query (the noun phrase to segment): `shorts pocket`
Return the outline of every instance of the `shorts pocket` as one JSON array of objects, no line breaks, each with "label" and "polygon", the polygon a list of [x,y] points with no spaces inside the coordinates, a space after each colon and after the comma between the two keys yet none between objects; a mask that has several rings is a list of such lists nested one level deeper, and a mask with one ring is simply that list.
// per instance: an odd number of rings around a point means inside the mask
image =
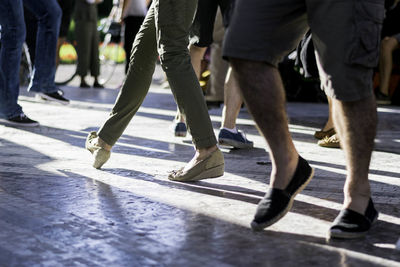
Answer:
[{"label": "shorts pocket", "polygon": [[383,1],[373,2],[362,0],[356,0],[355,2],[353,19],[354,35],[346,56],[346,62],[351,65],[355,64],[371,68],[377,66],[379,57],[380,36],[384,15],[384,8]]}]

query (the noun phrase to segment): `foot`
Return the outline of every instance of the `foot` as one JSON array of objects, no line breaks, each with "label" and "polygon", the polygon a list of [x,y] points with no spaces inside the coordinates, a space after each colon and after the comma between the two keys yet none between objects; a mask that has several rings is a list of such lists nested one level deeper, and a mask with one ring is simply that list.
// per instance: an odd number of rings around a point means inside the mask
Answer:
[{"label": "foot", "polygon": [[367,207],[364,213],[360,213],[355,211],[348,208],[342,210],[337,217],[333,223],[329,231],[329,238],[335,238],[348,239],[364,237],[378,217],[378,213],[373,204],[372,199],[370,199]]},{"label": "foot", "polygon": [[97,169],[101,168],[106,162],[110,157],[111,151],[110,153],[111,147],[111,146],[107,144],[99,137],[98,137],[96,132],[90,132],[88,135],[87,140],[86,138],[85,148],[91,152],[94,160],[92,166]]},{"label": "foot", "polygon": [[22,113],[18,115],[7,119],[1,119],[0,121],[2,122],[6,125],[21,127],[30,127],[39,126],[39,122],[36,121],[31,119],[23,113]]},{"label": "foot", "polygon": [[81,81],[80,86],[80,88],[84,89],[89,88],[90,88],[90,85],[85,82],[86,81]]},{"label": "foot", "polygon": [[93,88],[98,89],[102,89],[105,87],[101,84],[96,80],[95,80],[93,84]]},{"label": "foot", "polygon": [[179,181],[196,181],[209,178],[215,178],[223,175],[224,171],[224,158],[222,152],[215,146],[207,149],[203,149],[197,150],[195,155],[192,159],[185,167],[178,170],[172,171],[168,177],[170,180]]},{"label": "foot", "polygon": [[385,105],[389,105],[391,104],[391,100],[389,95],[382,93],[379,89],[376,93],[376,100],[377,104]]},{"label": "foot", "polygon": [[336,133],[334,128],[333,127],[329,129],[326,129],[328,130],[323,129],[319,131],[317,131],[314,133],[314,137],[319,140],[324,139],[326,137],[330,137]]},{"label": "foot", "polygon": [[186,137],[187,133],[187,128],[185,122],[177,121],[179,120],[174,120],[172,126],[171,124],[171,129],[176,137]]},{"label": "foot", "polygon": [[323,138],[324,139],[318,141],[318,145],[322,147],[335,148],[340,148],[340,141],[337,134],[335,134],[329,137],[327,136]]},{"label": "foot", "polygon": [[262,200],[259,202],[255,216],[251,224],[251,228],[255,231],[259,231],[273,224],[283,217],[292,207],[295,196],[304,189],[311,180],[315,171],[310,167],[306,160],[299,156],[298,163],[294,174],[291,180],[285,189],[270,188]]},{"label": "foot", "polygon": [[229,146],[231,146],[235,148],[251,148],[255,145],[254,144],[253,142],[247,139],[244,133],[235,129],[236,133],[229,129],[223,128],[221,128],[218,137],[218,141],[220,145]]},{"label": "foot", "polygon": [[56,102],[61,104],[66,105],[70,103],[70,101],[63,96],[63,91],[61,90],[57,90],[57,91],[50,93],[38,93],[39,97],[44,100]]}]

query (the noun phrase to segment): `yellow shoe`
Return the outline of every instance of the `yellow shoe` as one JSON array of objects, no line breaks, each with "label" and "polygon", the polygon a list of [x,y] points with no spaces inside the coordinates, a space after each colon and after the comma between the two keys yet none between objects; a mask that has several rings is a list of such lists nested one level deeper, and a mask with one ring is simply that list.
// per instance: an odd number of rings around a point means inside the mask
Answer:
[{"label": "yellow shoe", "polygon": [[333,136],[327,137],[327,136],[321,140],[318,141],[318,145],[323,147],[336,148],[340,148],[340,141],[337,135],[338,134],[334,134]]},{"label": "yellow shoe", "polygon": [[110,157],[111,152],[101,147],[94,144],[95,143],[95,139],[98,137],[96,132],[90,132],[86,139],[85,148],[91,152],[93,156],[94,160],[92,166],[97,169],[101,168],[102,166]]},{"label": "yellow shoe", "polygon": [[183,168],[173,171],[169,174],[168,179],[175,181],[185,181],[187,182],[192,181],[196,181],[209,178],[215,178],[224,175],[224,158],[222,152],[218,149],[212,153],[206,158],[199,162],[187,171],[183,171]]}]

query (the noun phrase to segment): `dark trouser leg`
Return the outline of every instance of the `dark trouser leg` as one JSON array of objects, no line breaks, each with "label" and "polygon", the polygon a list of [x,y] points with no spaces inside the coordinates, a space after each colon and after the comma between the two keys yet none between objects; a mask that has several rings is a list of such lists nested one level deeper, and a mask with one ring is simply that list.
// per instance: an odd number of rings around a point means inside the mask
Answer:
[{"label": "dark trouser leg", "polygon": [[162,1],[155,1],[154,4],[158,19],[156,24],[158,47],[162,66],[166,74],[177,103],[180,111],[185,115],[188,127],[192,136],[196,148],[205,148],[213,146],[217,143],[215,137],[206,105],[198,80],[191,64],[190,56],[187,48],[188,44],[189,28],[192,22],[197,5],[197,1],[193,0],[164,0]]},{"label": "dark trouser leg", "polygon": [[126,79],[121,89],[114,106],[108,119],[101,128],[98,133],[99,137],[111,146],[114,145],[125,129],[141,105],[149,89],[154,71],[157,57],[155,24],[154,9],[154,3],[148,12],[142,27],[135,40],[132,51],[133,55],[132,55]]}]

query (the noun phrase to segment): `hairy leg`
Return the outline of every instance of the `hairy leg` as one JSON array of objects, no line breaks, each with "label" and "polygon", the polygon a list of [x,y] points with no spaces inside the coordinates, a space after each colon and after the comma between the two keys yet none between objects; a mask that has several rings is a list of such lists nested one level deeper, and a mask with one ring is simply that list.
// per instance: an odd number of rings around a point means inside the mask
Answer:
[{"label": "hairy leg", "polygon": [[376,134],[377,116],[375,100],[372,96],[358,101],[346,102],[332,99],[332,103],[335,128],[337,130],[346,159],[347,171],[348,172],[344,189],[344,208],[349,208],[364,215],[370,196],[370,187],[368,177],[369,166],[374,143],[374,139]]},{"label": "hairy leg", "polygon": [[278,70],[274,67],[264,63],[237,59],[231,60],[235,76],[238,80],[243,97],[247,107],[252,115],[259,129],[265,138],[269,147],[272,163],[272,167],[270,186],[281,189],[285,188],[293,175],[297,165],[298,159],[298,155],[289,132],[285,106],[285,95],[282,81]]}]

